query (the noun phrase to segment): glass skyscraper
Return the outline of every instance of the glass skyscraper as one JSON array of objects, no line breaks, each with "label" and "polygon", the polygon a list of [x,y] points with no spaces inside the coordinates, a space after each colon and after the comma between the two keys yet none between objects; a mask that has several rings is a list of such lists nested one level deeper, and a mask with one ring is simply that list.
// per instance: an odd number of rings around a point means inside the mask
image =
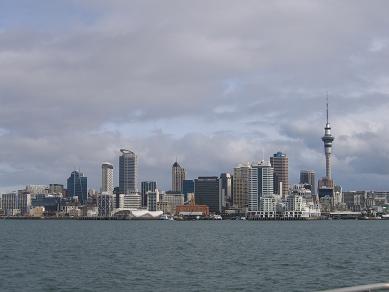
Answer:
[{"label": "glass skyscraper", "polygon": [[68,196],[72,197],[77,196],[81,204],[86,204],[87,202],[87,177],[82,174],[84,173],[77,171],[73,171],[70,176],[67,180],[67,188]]}]

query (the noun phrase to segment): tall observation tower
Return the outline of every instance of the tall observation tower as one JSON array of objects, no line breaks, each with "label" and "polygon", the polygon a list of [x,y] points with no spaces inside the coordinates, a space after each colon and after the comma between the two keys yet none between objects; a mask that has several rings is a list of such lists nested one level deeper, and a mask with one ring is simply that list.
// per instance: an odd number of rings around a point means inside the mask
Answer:
[{"label": "tall observation tower", "polygon": [[332,180],[331,164],[332,148],[332,144],[335,138],[332,136],[331,131],[331,127],[329,123],[329,117],[328,100],[328,96],[327,98],[327,105],[326,103],[327,109],[326,107],[327,120],[325,128],[325,133],[323,137],[322,138],[324,145],[326,161],[326,177],[328,180]]},{"label": "tall observation tower", "polygon": [[319,197],[327,196],[332,197],[334,193],[334,182],[332,178],[331,163],[332,149],[332,145],[334,138],[331,133],[331,127],[329,121],[328,98],[327,96],[327,107],[326,109],[327,119],[325,127],[325,132],[322,140],[324,144],[326,163],[326,175],[318,181],[318,191]]}]

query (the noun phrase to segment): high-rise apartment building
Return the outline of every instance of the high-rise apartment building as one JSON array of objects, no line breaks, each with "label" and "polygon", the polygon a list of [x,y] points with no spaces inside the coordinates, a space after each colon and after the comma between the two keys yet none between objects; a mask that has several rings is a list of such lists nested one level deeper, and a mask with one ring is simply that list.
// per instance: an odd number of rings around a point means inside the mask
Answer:
[{"label": "high-rise apartment building", "polygon": [[289,188],[288,175],[288,158],[285,154],[281,152],[277,152],[271,157],[270,158],[270,162],[272,167],[274,171],[274,183],[273,190],[274,188],[274,193],[281,195],[285,197],[288,195]]},{"label": "high-rise apartment building", "polygon": [[133,152],[129,150],[125,149],[121,149],[121,154],[119,158],[119,185],[120,193],[125,194],[129,194],[137,191],[137,155]]},{"label": "high-rise apartment building", "polygon": [[301,170],[300,173],[300,184],[307,185],[308,185],[310,190],[311,190],[312,195],[316,195],[316,181],[315,177],[316,177],[315,171],[311,170]]},{"label": "high-rise apartment building", "polygon": [[82,204],[86,204],[87,202],[87,177],[83,175],[83,173],[76,170],[72,172],[70,176],[67,180],[67,193],[69,197],[78,197],[79,202]]},{"label": "high-rise apartment building", "polygon": [[109,194],[113,194],[114,187],[113,182],[113,170],[114,168],[112,164],[108,162],[104,162],[103,164],[102,162],[102,181],[101,192],[106,192]]},{"label": "high-rise apartment building", "polygon": [[199,177],[194,180],[194,188],[196,204],[201,205],[208,205],[210,212],[218,213],[222,213],[222,208],[220,194],[220,181],[219,177]]},{"label": "high-rise apartment building", "polygon": [[273,169],[271,166],[270,162],[261,161],[261,162],[252,164],[250,169],[248,197],[248,212],[255,213],[261,210],[260,204],[261,202],[261,198],[273,198]]},{"label": "high-rise apartment building", "polygon": [[175,192],[179,193],[183,193],[183,181],[184,181],[186,177],[186,173],[185,169],[180,166],[177,161],[173,164],[172,169],[172,191]]},{"label": "high-rise apartment building", "polygon": [[146,207],[148,206],[147,199],[148,199],[147,194],[149,192],[155,192],[157,188],[157,184],[156,181],[144,181],[142,182],[141,183],[141,189],[142,203],[142,207]]}]

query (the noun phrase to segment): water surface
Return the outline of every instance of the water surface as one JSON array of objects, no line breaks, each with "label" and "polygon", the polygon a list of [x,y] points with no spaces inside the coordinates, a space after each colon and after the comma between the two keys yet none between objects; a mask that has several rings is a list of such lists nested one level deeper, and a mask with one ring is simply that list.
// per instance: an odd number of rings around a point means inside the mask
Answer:
[{"label": "water surface", "polygon": [[163,221],[87,221],[65,220],[0,220],[0,291],[239,291],[312,291],[337,287],[389,281],[389,221],[317,221],[303,222],[297,221],[275,222],[221,221],[193,221],[185,222]]}]

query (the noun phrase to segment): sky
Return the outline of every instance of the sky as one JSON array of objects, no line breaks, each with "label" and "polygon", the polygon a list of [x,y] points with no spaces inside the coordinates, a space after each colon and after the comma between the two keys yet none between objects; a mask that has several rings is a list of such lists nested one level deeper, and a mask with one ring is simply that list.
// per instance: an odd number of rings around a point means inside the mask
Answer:
[{"label": "sky", "polygon": [[283,151],[289,158],[289,182],[298,183],[300,169],[313,169],[319,178],[324,175],[325,159],[321,138],[324,132],[326,95],[328,91],[330,103],[330,120],[335,138],[333,150],[333,175],[336,183],[342,185],[344,190],[389,190],[389,34],[388,1],[328,0],[267,1],[211,0],[184,1],[180,0],[153,1],[149,0],[83,0],[0,0],[0,192],[14,191],[28,184],[65,183],[72,170],[79,169],[87,176],[89,188],[99,189],[101,182],[101,163],[108,160],[114,164],[117,185],[119,148],[132,149],[139,157],[139,180],[156,180],[160,189],[169,190],[171,182],[171,167],[175,160],[187,169],[189,178],[231,172],[238,163],[268,159],[274,152]]}]

